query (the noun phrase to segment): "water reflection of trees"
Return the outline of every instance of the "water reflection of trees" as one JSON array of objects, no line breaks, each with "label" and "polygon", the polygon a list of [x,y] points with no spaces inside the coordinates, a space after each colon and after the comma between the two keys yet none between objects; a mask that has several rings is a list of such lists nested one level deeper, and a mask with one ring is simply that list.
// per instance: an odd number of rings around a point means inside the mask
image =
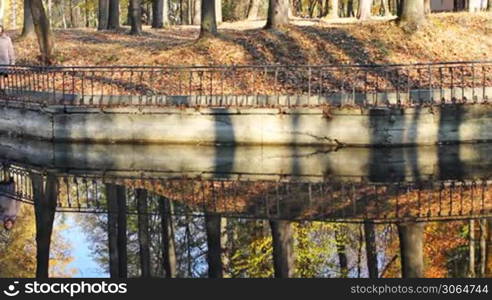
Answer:
[{"label": "water reflection of trees", "polygon": [[[444,277],[449,276],[491,276],[490,222],[482,221],[490,212],[490,189],[485,181],[370,184],[361,182],[346,183],[327,180],[319,183],[180,179],[164,180],[97,178],[90,179],[61,176],[56,179],[58,183],[57,208],[95,212],[78,221],[89,235],[93,256],[113,277],[142,276],[167,277],[269,277],[277,276],[318,277],[399,277],[407,262],[422,254],[402,276]],[[432,217],[443,220],[458,218],[468,219],[449,222],[430,222]],[[111,245],[115,246],[117,257],[108,254]],[[410,250],[410,255],[402,260],[402,254]],[[416,244],[411,236],[416,235]],[[468,220],[481,217],[475,221]]]}]

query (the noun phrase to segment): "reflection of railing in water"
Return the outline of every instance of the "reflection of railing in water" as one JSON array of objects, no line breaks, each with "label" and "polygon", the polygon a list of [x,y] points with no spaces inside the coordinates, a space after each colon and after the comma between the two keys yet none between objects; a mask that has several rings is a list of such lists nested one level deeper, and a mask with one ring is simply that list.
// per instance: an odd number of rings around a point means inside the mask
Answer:
[{"label": "reflection of railing in water", "polygon": [[299,66],[264,65],[241,66],[151,67],[59,67],[4,66],[10,76],[0,78],[1,86],[6,92],[1,98],[8,101],[18,101],[24,103],[41,103],[45,105],[70,105],[95,107],[120,106],[246,106],[261,107],[284,106],[314,106],[327,104],[348,105],[420,105],[429,104],[486,102],[491,95],[487,88],[492,86],[492,62],[451,62],[399,65],[335,65]]},{"label": "reflection of railing in water", "polygon": [[[159,214],[159,198],[166,198],[181,204],[184,209],[181,213],[194,214],[212,213],[230,217],[349,222],[361,222],[368,220],[379,222],[395,222],[407,220],[419,220],[423,221],[436,220],[463,219],[492,216],[492,192],[489,180],[439,181],[380,183],[346,182],[327,180],[318,183],[293,181],[203,180],[181,178],[169,179],[146,179],[78,176],[62,174],[55,174],[58,181],[58,194],[57,211],[100,213],[107,213],[106,184],[125,186],[127,214],[144,213]],[[29,203],[34,203],[30,174],[40,171],[11,166],[1,172],[3,180],[10,175],[16,181],[16,192],[9,197]],[[136,192],[140,189],[148,190],[148,210],[144,212],[137,209]]]}]

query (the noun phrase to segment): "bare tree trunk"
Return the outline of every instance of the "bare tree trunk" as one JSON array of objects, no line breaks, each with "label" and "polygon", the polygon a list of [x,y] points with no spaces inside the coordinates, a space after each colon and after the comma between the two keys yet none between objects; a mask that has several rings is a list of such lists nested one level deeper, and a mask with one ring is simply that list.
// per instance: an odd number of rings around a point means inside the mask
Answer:
[{"label": "bare tree trunk", "polygon": [[[4,24],[5,13],[6,1],[2,0],[1,2],[0,0],[0,24]],[[24,2],[24,6],[25,8],[25,4]],[[25,1],[27,0],[23,0]]]},{"label": "bare tree trunk", "polygon": [[140,35],[142,32],[142,24],[141,19],[142,15],[141,4],[141,0],[130,0],[131,22],[131,32],[129,32],[133,35]]},{"label": "bare tree trunk", "polygon": [[[24,7],[24,12],[23,27],[21,35],[23,38],[28,36],[34,33],[34,28],[32,16],[31,11],[30,0],[25,0],[23,1]],[[2,7],[4,5],[3,1],[2,3]]]},{"label": "bare tree trunk", "polygon": [[379,277],[377,252],[376,243],[375,225],[372,223],[364,222],[364,231],[365,241],[366,247],[367,263],[369,278],[377,278]]},{"label": "bare tree trunk", "polygon": [[427,16],[431,14],[431,0],[424,0],[424,14]]},{"label": "bare tree trunk", "polygon": [[215,4],[216,18],[216,22],[217,24],[221,24],[223,22],[222,11],[222,0],[215,0]]},{"label": "bare tree trunk", "polygon": [[150,266],[151,265],[150,258],[150,249],[149,226],[149,220],[147,206],[147,191],[142,189],[137,189],[136,193],[138,212],[138,229],[139,251],[140,257],[141,277],[151,277]]},{"label": "bare tree trunk", "polygon": [[163,20],[164,1],[162,0],[153,0],[152,5],[152,12],[153,10],[152,19],[152,28],[163,28],[164,25]]},{"label": "bare tree trunk", "polygon": [[476,262],[475,255],[476,251],[475,232],[475,220],[470,220],[469,223],[469,277],[474,278],[476,277],[476,273],[475,260]]},{"label": "bare tree trunk", "polygon": [[398,24],[406,30],[412,32],[417,30],[425,23],[425,19],[424,0],[401,0],[401,8],[400,13],[398,16]]},{"label": "bare tree trunk", "polygon": [[371,18],[371,12],[372,4],[373,0],[359,0],[359,5],[358,14],[357,18],[362,21],[367,20]]},{"label": "bare tree trunk", "polygon": [[424,274],[423,253],[423,241],[424,223],[406,223],[404,224],[398,224],[398,228],[400,243],[400,247],[402,270],[402,278],[422,278]]},{"label": "bare tree trunk", "polygon": [[109,0],[99,0],[98,3],[99,4],[98,11],[98,30],[105,30],[108,28],[109,14]]},{"label": "bare tree trunk", "polygon": [[269,0],[268,12],[267,21],[265,28],[268,29],[277,29],[278,27],[289,23],[288,15],[289,5],[289,0]]},{"label": "bare tree trunk", "polygon": [[120,23],[119,18],[120,20],[120,5],[119,0],[110,0],[109,5],[109,6],[108,29],[115,30],[120,28]]},{"label": "bare tree trunk", "polygon": [[329,2],[331,3],[330,7],[329,14],[326,15],[327,18],[334,19],[339,17],[339,0],[331,0],[326,2],[328,3]]},{"label": "bare tree trunk", "polygon": [[194,5],[194,12],[193,21],[193,25],[200,25],[201,17],[201,0],[195,0]]},{"label": "bare tree trunk", "polygon": [[251,0],[250,5],[248,11],[247,19],[250,20],[256,20],[258,17],[258,13],[261,2],[261,0]]},{"label": "bare tree trunk", "polygon": [[391,13],[389,5],[389,0],[382,0],[382,6],[384,10],[384,16],[391,16],[392,13]]},{"label": "bare tree trunk", "polygon": [[292,226],[290,222],[282,220],[270,220],[270,224],[272,235],[273,252],[274,272],[276,278],[289,278],[294,276],[294,263],[295,259],[293,245],[294,243],[292,230]]},{"label": "bare tree trunk", "polygon": [[17,1],[11,1],[11,9],[12,7],[11,14],[11,25],[12,29],[16,29],[17,11]]},{"label": "bare tree trunk", "polygon": [[34,0],[30,0],[31,12],[33,20],[34,28],[36,33],[41,54],[41,60],[44,64],[49,65],[53,63],[53,50],[54,44],[51,29],[47,18],[42,1]]},{"label": "bare tree trunk", "polygon": [[174,231],[172,221],[172,209],[171,204],[167,198],[161,197],[159,204],[160,204],[161,220],[162,240],[163,248],[162,252],[163,258],[163,268],[165,272],[165,278],[172,278],[176,277],[176,255],[174,237]]},{"label": "bare tree trunk", "polygon": [[215,8],[215,0],[202,0],[201,7],[201,28],[200,37],[203,37],[211,35],[217,35],[216,9]]},{"label": "bare tree trunk", "polygon": [[36,174],[31,176],[34,199],[34,205],[36,224],[36,247],[37,253],[36,258],[37,262],[36,271],[36,278],[49,278],[49,262],[51,238],[56,208],[58,187],[58,182],[56,177],[50,174],[46,177],[46,185],[44,185],[43,178],[41,175]]},{"label": "bare tree trunk", "polygon": [[208,251],[207,250],[208,272],[209,278],[223,278],[223,266],[221,256],[222,251],[221,246],[221,217],[217,215],[210,215],[206,214],[205,217],[206,230]]}]

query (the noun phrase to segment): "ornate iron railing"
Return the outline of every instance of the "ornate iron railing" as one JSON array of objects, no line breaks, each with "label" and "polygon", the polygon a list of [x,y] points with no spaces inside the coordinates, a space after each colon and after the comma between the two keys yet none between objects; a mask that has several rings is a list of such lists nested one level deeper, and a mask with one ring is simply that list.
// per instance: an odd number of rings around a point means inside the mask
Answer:
[{"label": "ornate iron railing", "polygon": [[170,66],[156,67],[150,66],[72,67],[0,66],[6,76],[0,76],[1,104],[9,103],[53,105],[69,105],[93,107],[145,106],[240,107],[316,106],[325,105],[377,106],[396,105],[409,106],[450,103],[487,103],[492,98],[492,61],[472,61],[466,62],[378,65],[294,65],[290,66],[274,65],[228,66]]}]

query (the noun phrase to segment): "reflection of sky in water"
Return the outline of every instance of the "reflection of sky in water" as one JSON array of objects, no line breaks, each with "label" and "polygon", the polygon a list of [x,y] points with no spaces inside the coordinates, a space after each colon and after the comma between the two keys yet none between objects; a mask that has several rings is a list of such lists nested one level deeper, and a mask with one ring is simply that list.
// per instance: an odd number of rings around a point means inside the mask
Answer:
[{"label": "reflection of sky in water", "polygon": [[[87,237],[80,225],[75,220],[75,214],[71,213],[57,213],[57,217],[55,221],[55,226],[58,226],[62,219],[65,224],[67,228],[61,232],[62,236],[66,239],[67,243],[71,245],[71,255],[74,259],[67,267],[68,269],[75,268],[77,271],[74,277],[92,278],[97,277],[110,277],[97,263],[91,256],[90,244],[87,240]],[[77,218],[84,218],[87,214],[77,214]]]}]

